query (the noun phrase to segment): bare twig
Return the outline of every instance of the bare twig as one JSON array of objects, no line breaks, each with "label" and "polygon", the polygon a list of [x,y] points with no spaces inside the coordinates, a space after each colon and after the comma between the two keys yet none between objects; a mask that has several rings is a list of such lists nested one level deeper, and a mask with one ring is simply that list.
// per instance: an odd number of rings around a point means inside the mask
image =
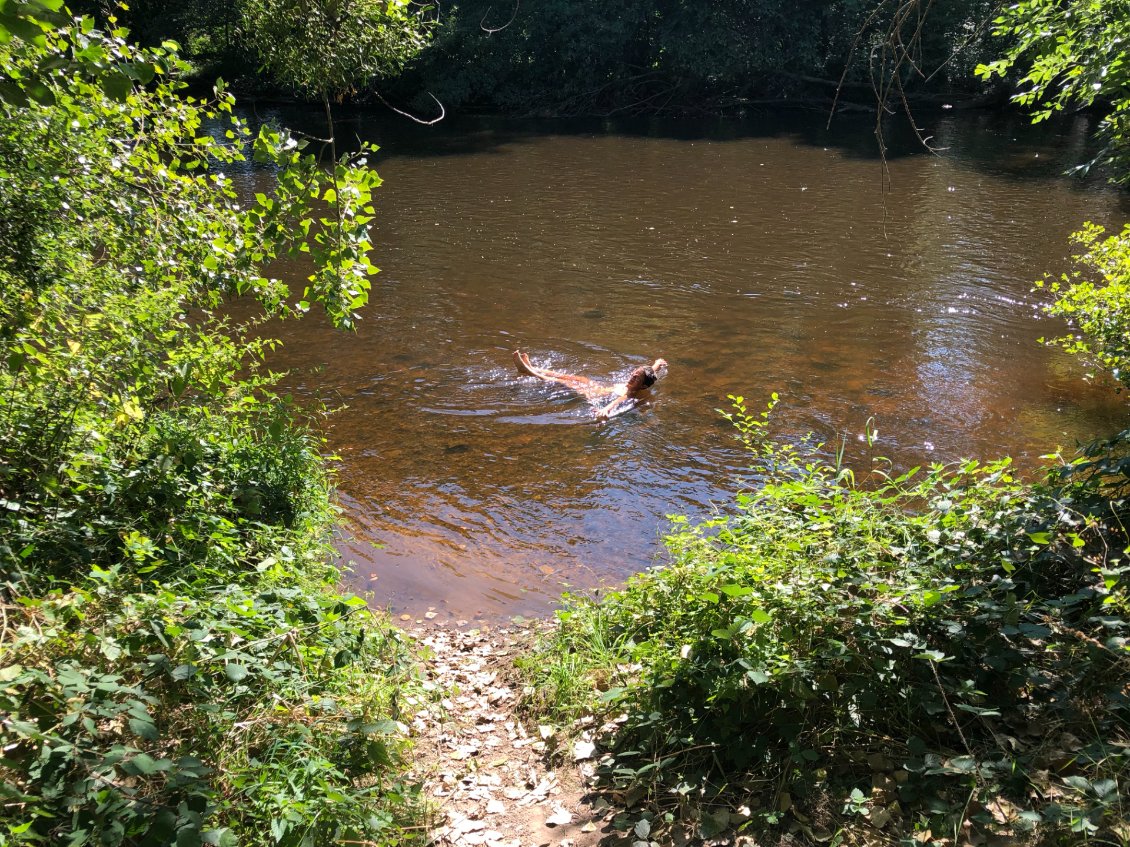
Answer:
[{"label": "bare twig", "polygon": [[839,80],[830,110],[827,127],[830,127],[831,121],[835,113],[841,91],[852,63],[852,57],[868,26],[876,20],[880,12],[886,4],[887,0],[882,0],[875,8],[867,19],[857,31],[845,60],[844,69]]},{"label": "bare twig", "polygon": [[493,6],[489,6],[480,23],[480,28],[489,35],[502,31],[511,25],[516,18],[520,4],[520,0],[515,0],[512,14],[509,20],[500,27],[494,28],[490,28],[485,25],[486,18],[490,16]]},{"label": "bare twig", "polygon": [[415,122],[424,125],[433,125],[441,121],[445,117],[446,111],[441,101],[430,92],[426,92],[436,102],[440,109],[439,116],[431,120],[424,120],[393,106],[382,96],[380,92],[374,89],[373,92],[382,104],[394,112]]},{"label": "bare twig", "polygon": [[[954,711],[951,706],[938,673],[936,663],[930,658],[928,662],[949,717],[955,728],[965,750],[971,759],[975,759],[972,749],[968,742]],[[977,774],[978,780],[980,783],[979,774]]]}]

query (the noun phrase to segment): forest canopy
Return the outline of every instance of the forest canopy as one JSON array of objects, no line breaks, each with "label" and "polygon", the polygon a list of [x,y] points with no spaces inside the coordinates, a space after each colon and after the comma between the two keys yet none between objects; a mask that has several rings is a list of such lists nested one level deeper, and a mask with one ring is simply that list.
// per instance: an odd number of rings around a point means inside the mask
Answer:
[{"label": "forest canopy", "polygon": [[[358,0],[332,4],[310,0],[243,0],[234,4],[205,0],[137,0],[119,15],[143,44],[176,38],[204,79],[221,75],[239,86],[262,91],[266,86],[313,96],[309,83],[286,70],[298,54],[322,51],[337,37],[357,43],[384,42],[381,62],[369,63],[362,86],[334,85],[336,63],[325,63],[331,89],[363,98],[378,92],[434,112],[431,93],[451,111],[474,110],[523,114],[683,114],[733,110],[760,101],[828,104],[839,90],[841,100],[874,106],[874,85],[895,78],[908,94],[956,95],[982,91],[971,72],[978,62],[990,60],[988,24],[996,4],[988,0],[959,0],[944,4],[863,0],[802,0],[801,4],[767,0],[724,0],[709,3],[636,1],[615,4],[570,0],[501,4],[487,0],[462,0],[457,4],[381,3]],[[93,14],[100,6],[87,0]]]}]

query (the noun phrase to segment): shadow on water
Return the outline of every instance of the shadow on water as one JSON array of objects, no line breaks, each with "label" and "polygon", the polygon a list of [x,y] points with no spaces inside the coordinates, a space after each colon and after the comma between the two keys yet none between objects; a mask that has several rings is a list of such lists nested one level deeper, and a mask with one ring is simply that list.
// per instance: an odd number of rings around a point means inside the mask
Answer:
[{"label": "shadow on water", "polygon": [[[382,157],[434,157],[503,154],[520,145],[534,143],[548,135],[583,138],[610,135],[643,139],[719,143],[777,139],[838,152],[861,161],[880,162],[874,115],[851,113],[834,115],[811,109],[754,109],[739,118],[577,118],[545,119],[457,116],[426,127],[382,109],[342,106],[334,114],[339,141],[348,148],[362,139],[382,146]],[[1058,116],[1034,127],[1027,116],[1011,109],[947,111],[934,108],[915,113],[917,132],[905,114],[899,113],[883,119],[883,155],[889,163],[912,157],[954,156],[966,167],[974,167],[996,175],[1038,180],[1057,177],[1093,156],[1100,150],[1093,136],[1096,120],[1086,113]],[[277,122],[318,139],[327,135],[323,114],[306,106],[269,103],[243,111],[254,126],[260,121]],[[1087,190],[1106,183],[1106,173],[1097,171],[1070,182],[1078,190]]]},{"label": "shadow on water", "polygon": [[[1019,133],[1017,122],[967,114],[945,118],[934,130],[946,156],[907,152],[889,160],[890,186],[885,193],[868,123],[829,138],[790,119],[749,121],[733,126],[646,123],[613,132],[595,125],[472,120],[424,129],[356,112],[338,126],[382,144],[375,258],[382,270],[358,332],[338,334],[314,320],[282,324],[273,367],[290,370],[284,390],[338,407],[326,430],[332,451],[342,457],[338,482],[347,531],[339,543],[353,588],[373,591],[374,603],[418,616],[430,607],[459,618],[546,613],[564,587],[582,591],[618,581],[656,561],[670,513],[700,518],[729,503],[748,464],[716,410],[740,393],[758,410],[773,390],[782,395],[774,426],[783,437],[845,442],[854,463],[868,459],[861,436],[872,419],[881,433],[876,450],[899,466],[1009,454],[1030,471],[1044,452],[1122,428],[1126,402],[1106,385],[1086,383],[1079,363],[1036,342],[1062,328],[1040,315],[1030,280],[1067,267],[1068,235],[1085,219],[1121,224],[1126,196],[1099,184],[1059,178],[1061,165],[1086,152],[1087,126],[1072,123],[1059,135]],[[510,353],[527,349],[539,365],[611,380],[661,355],[671,371],[645,407],[602,426],[582,399],[515,373]],[[249,171],[240,190],[262,190],[269,173]],[[300,124],[289,110],[259,115]],[[319,134],[317,114],[302,125]]]}]

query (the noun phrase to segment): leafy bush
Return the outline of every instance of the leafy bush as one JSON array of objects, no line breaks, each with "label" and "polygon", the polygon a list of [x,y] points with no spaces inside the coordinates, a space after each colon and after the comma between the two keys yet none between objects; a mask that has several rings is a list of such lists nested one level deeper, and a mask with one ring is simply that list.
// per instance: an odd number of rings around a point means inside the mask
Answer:
[{"label": "leafy bush", "polygon": [[984,79],[1015,74],[1019,77],[1013,100],[1032,115],[1033,122],[1042,122],[1058,111],[1095,107],[1102,115],[1096,136],[1103,142],[1098,154],[1079,169],[1086,171],[1099,164],[1112,165],[1111,178],[1121,183],[1130,179],[1130,64],[1126,59],[1126,42],[1130,35],[1130,19],[1125,2],[1094,2],[1090,0],[1024,0],[999,7],[992,34],[1003,43],[999,59],[976,67],[976,73]]},{"label": "leafy bush", "polygon": [[[1100,118],[1095,135],[1100,143],[1096,156],[1074,170],[1084,173],[1101,166],[1112,183],[1125,183],[1130,180],[1130,69],[1125,46],[1130,33],[1130,16],[1125,2],[1023,0],[1001,8],[992,34],[1003,40],[1002,57],[976,68],[982,78],[1018,76],[1014,101],[1028,111],[1034,123],[1045,120],[1058,111],[1084,109],[1094,110]],[[1052,339],[1069,352],[1082,355],[1089,363],[1107,368],[1122,384],[1129,384],[1128,355],[1130,348],[1130,226],[1104,239],[1104,228],[1088,223],[1071,237],[1085,251],[1075,257],[1076,270],[1047,285],[1056,298],[1045,311],[1066,319],[1076,333]]]},{"label": "leafy bush", "polygon": [[310,564],[294,559],[267,565],[264,575],[238,583],[143,582],[117,568],[95,568],[91,577],[38,598],[24,596],[6,607],[8,634],[6,666],[0,674],[0,702],[5,712],[5,831],[14,843],[201,843],[224,844],[268,842],[281,844],[336,843],[348,838],[400,842],[403,826],[417,812],[415,790],[390,774],[404,743],[395,716],[395,687],[412,683],[408,650],[393,629],[375,623],[360,600],[336,597],[326,584],[295,580],[288,570]]},{"label": "leafy bush", "polygon": [[1104,238],[1105,229],[1089,223],[1071,237],[1085,251],[1075,257],[1076,269],[1057,280],[1036,282],[1038,288],[1046,288],[1057,298],[1045,308],[1048,313],[1065,319],[1077,333],[1060,336],[1051,341],[1069,352],[1080,355],[1091,364],[1105,368],[1124,385],[1130,385],[1130,224],[1121,233]]},{"label": "leafy bush", "polygon": [[526,666],[534,684],[530,707],[567,721],[591,710],[607,720],[601,775],[607,787],[647,796],[654,814],[678,803],[696,808],[706,834],[729,822],[778,823],[813,836],[831,832],[854,809],[892,837],[915,830],[953,838],[966,822],[1014,836],[1036,829],[1091,834],[1121,821],[1130,658],[1125,649],[1123,493],[1103,490],[1113,466],[1100,456],[1070,464],[1051,485],[1025,486],[1012,479],[1007,462],[912,470],[896,478],[876,469],[860,482],[812,446],[772,442],[738,399],[731,418],[757,459],[760,488],[738,496],[734,514],[693,526],[679,517],[667,539],[671,563],[638,576],[597,603],[575,598],[561,614],[557,633]]},{"label": "leafy bush", "polygon": [[[284,134],[268,128],[255,139],[230,115],[231,99],[222,93],[205,103],[182,98],[167,77],[181,67],[173,44],[148,52],[63,14],[58,0],[30,0],[0,15],[0,419],[0,789],[0,842],[16,844],[274,844],[403,843],[419,812],[416,790],[398,775],[403,739],[397,697],[415,684],[407,644],[357,598],[338,595],[329,537],[335,516],[321,438],[271,388],[262,360],[273,342],[256,338],[262,327],[225,318],[222,295],[255,294],[271,311],[296,312],[320,301],[333,321],[349,325],[368,291],[370,191],[380,180],[352,159],[327,171]],[[243,161],[247,146],[279,179],[273,190],[244,203],[221,168]],[[263,269],[280,255],[310,252],[312,273],[297,309],[285,305],[290,292]],[[317,201],[336,209],[333,217],[310,217]]]}]

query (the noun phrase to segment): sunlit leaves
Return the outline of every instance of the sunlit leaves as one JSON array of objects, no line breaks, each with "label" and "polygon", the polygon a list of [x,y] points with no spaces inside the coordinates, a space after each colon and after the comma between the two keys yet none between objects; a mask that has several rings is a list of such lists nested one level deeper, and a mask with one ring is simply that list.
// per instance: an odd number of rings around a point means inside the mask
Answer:
[{"label": "sunlit leaves", "polygon": [[278,177],[273,195],[259,194],[246,216],[251,227],[272,237],[274,255],[308,255],[313,259],[315,270],[308,277],[297,308],[304,310],[311,301],[322,303],[332,321],[343,326],[353,326],[358,310],[367,301],[371,276],[377,272],[368,258],[372,248],[368,228],[374,214],[372,191],[382,183],[378,174],[366,166],[366,160],[377,148],[365,143],[356,153],[346,154],[329,172],[304,152],[306,144],[281,131],[266,126],[255,139],[253,146],[255,161],[278,167]]},{"label": "sunlit leaves", "polygon": [[281,84],[305,95],[337,99],[364,88],[373,80],[396,72],[425,45],[431,28],[424,8],[406,0],[248,0],[244,6],[244,16],[254,46],[268,72]]},{"label": "sunlit leaves", "polygon": [[[349,726],[355,717],[370,725],[389,718],[391,692],[384,675],[401,673],[402,644],[380,637],[361,603],[338,598],[326,538],[334,515],[318,440],[286,403],[273,396],[261,361],[274,342],[262,336],[262,318],[229,318],[223,297],[233,293],[254,295],[273,312],[294,310],[289,290],[265,273],[270,262],[306,247],[314,261],[306,300],[324,302],[330,319],[348,326],[368,294],[370,194],[380,179],[357,158],[325,171],[283,132],[268,131],[256,150],[278,180],[250,204],[225,172],[245,160],[252,134],[231,116],[232,100],[220,84],[206,101],[181,97],[174,43],[145,51],[83,19],[57,28],[39,14],[46,2],[0,5],[3,14],[34,15],[35,31],[11,22],[0,40],[3,102],[0,106],[0,569],[6,601],[0,711],[4,716],[6,801],[19,804],[19,828],[0,825],[0,839],[18,843],[236,844],[258,840],[274,821],[295,844],[377,839],[410,802],[410,791],[387,775],[397,745],[382,743],[379,758]],[[321,197],[336,184],[332,221]]]},{"label": "sunlit leaves", "polygon": [[[524,668],[530,679],[528,705],[564,725],[580,716],[606,722],[598,784],[617,798],[635,795],[654,814],[684,814],[687,797],[702,796],[701,812],[753,807],[740,821],[804,832],[811,808],[780,799],[845,797],[844,815],[861,815],[891,839],[942,825],[1012,835],[1014,826],[1044,826],[1047,833],[1118,831],[1124,824],[1125,792],[1111,789],[1130,767],[1124,751],[1123,693],[1130,677],[1126,654],[1127,567],[1124,563],[1127,479],[1126,436],[1094,447],[1089,458],[1055,473],[1048,485],[1021,485],[1010,475],[1009,462],[938,465],[894,475],[884,461],[872,474],[845,475],[821,446],[772,439],[766,416],[753,414],[737,395],[728,416],[752,454],[751,485],[725,517],[675,521],[667,538],[669,560],[595,600],[576,597],[559,617],[558,628]],[[970,811],[971,803],[999,810],[991,819]],[[1079,777],[1053,764],[1068,761]]]},{"label": "sunlit leaves", "polygon": [[1084,250],[1075,257],[1075,269],[1058,280],[1038,282],[1039,287],[1048,289],[1056,298],[1045,309],[1050,314],[1064,318],[1074,331],[1050,340],[1070,353],[1081,355],[1089,364],[1102,367],[1124,385],[1130,385],[1130,224],[1116,235],[1106,236],[1103,227],[1087,223],[1072,239]]},{"label": "sunlit leaves", "polygon": [[[983,77],[1003,76],[1017,68],[1022,75],[1014,100],[1024,106],[1038,123],[1061,109],[1096,106],[1104,115],[1097,134],[1104,145],[1097,156],[1081,168],[1084,172],[1096,164],[1107,164],[1111,181],[1130,183],[1130,17],[1130,4],[1124,0],[1067,0],[1026,0],[1005,7],[996,22],[995,35],[1009,40],[1004,57],[977,69]],[[1130,227],[1104,240],[1102,228],[1088,223],[1072,237],[1085,251],[1075,257],[1075,270],[1057,280],[1040,282],[1056,297],[1045,311],[1066,319],[1074,332],[1055,338],[1052,342],[1107,370],[1124,385],[1130,385]]]},{"label": "sunlit leaves", "polygon": [[1028,0],[1003,7],[993,34],[1006,41],[1004,57],[978,67],[977,73],[986,79],[1005,75],[1015,68],[1021,72],[1020,87],[1013,99],[1040,121],[1063,109],[1098,105],[1105,114],[1099,132],[1106,145],[1086,169],[1099,162],[1115,165],[1111,177],[1117,181],[1130,181],[1130,55],[1126,50],[1130,39],[1130,4],[1123,0]]},{"label": "sunlit leaves", "polygon": [[45,33],[54,26],[66,21],[62,0],[3,0],[0,4],[0,43],[7,43],[14,37],[28,42],[38,47],[45,47],[47,42]]},{"label": "sunlit leaves", "polygon": [[[278,188],[252,209],[244,209],[223,167],[242,161],[249,131],[230,116],[232,100],[220,84],[212,101],[193,102],[180,98],[168,73],[182,68],[171,42],[147,52],[130,45],[121,34],[98,33],[84,21],[71,28],[49,32],[49,44],[44,50],[14,39],[0,58],[8,83],[0,83],[0,96],[22,111],[36,105],[55,110],[34,115],[14,112],[13,119],[27,121],[59,164],[75,160],[83,177],[81,187],[73,176],[59,183],[55,193],[73,186],[78,202],[66,200],[89,232],[97,231],[98,248],[124,266],[141,268],[146,275],[160,274],[206,304],[223,290],[255,295],[272,308],[292,306],[282,282],[267,277],[261,269],[279,256],[308,251],[315,271],[301,300],[326,304],[328,318],[338,325],[352,326],[368,295],[371,266],[368,226],[372,219],[371,191],[381,182],[358,152],[326,171],[304,150],[305,145],[280,130],[265,129],[253,146],[255,158],[274,167]],[[55,122],[78,121],[83,135],[59,135]],[[327,222],[317,198],[331,196],[332,218]],[[12,253],[15,257],[35,248],[25,238]],[[144,122],[145,131],[134,144],[124,141]],[[184,276],[185,268],[202,269],[198,279]],[[105,192],[106,202],[90,202],[94,191]],[[217,121],[228,124],[219,131],[202,127]],[[117,234],[122,240],[113,244],[106,241]]]}]

